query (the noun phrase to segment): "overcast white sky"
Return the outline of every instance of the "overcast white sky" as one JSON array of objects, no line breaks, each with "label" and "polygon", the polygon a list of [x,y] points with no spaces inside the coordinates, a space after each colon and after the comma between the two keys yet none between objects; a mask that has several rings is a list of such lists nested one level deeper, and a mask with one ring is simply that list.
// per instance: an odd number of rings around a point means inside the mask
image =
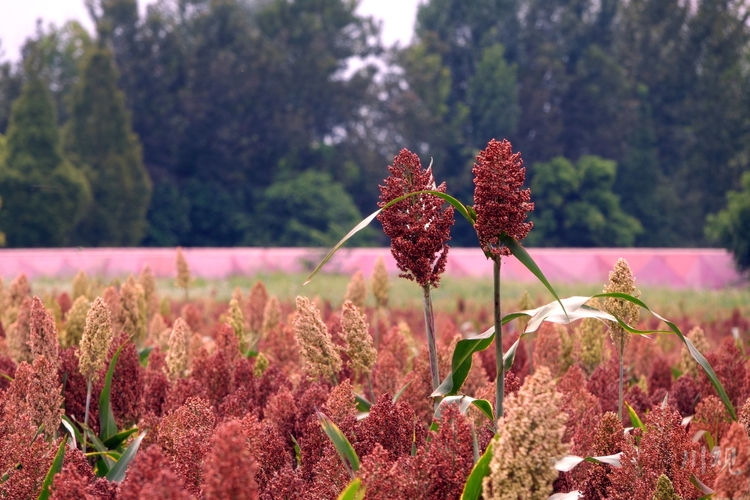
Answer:
[{"label": "overcast white sky", "polygon": [[[17,61],[20,56],[20,48],[27,37],[34,33],[37,19],[41,18],[45,26],[51,22],[59,26],[69,19],[78,19],[92,32],[92,26],[84,5],[84,0],[0,0],[0,39],[2,43],[0,49],[4,53],[0,59]],[[416,9],[421,0],[360,0],[359,13],[366,15],[371,15],[383,20],[383,40],[387,46],[399,40],[403,46],[410,41],[416,14]],[[139,6],[143,12],[146,5],[154,2],[154,0],[139,0]]]}]

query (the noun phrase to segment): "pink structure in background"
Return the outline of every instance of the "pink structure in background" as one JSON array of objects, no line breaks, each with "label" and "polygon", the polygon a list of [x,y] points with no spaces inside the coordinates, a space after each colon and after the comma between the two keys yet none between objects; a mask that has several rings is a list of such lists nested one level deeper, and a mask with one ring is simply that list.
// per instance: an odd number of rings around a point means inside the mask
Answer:
[{"label": "pink structure in background", "polygon": [[[551,283],[582,283],[603,284],[617,259],[621,257],[627,260],[640,285],[660,286],[678,288],[720,288],[744,284],[743,279],[735,269],[730,253],[716,249],[566,249],[534,248],[528,250]],[[112,248],[78,249],[65,249],[0,249],[0,273],[8,280],[23,272],[30,278],[47,277],[71,277],[81,270],[92,276],[112,277],[138,273],[147,263],[158,278],[175,276],[175,248]],[[278,248],[195,248],[183,250],[193,276],[218,280],[234,275],[254,275],[258,273],[289,272],[310,272],[325,255],[326,249]],[[323,272],[351,274],[358,269],[369,275],[378,256],[383,256],[390,271],[397,274],[397,268],[388,248],[343,248],[323,267]],[[456,277],[491,277],[492,265],[477,248],[451,248],[446,273]],[[537,279],[518,261],[512,257],[503,259],[502,276],[505,280],[527,282]]]}]

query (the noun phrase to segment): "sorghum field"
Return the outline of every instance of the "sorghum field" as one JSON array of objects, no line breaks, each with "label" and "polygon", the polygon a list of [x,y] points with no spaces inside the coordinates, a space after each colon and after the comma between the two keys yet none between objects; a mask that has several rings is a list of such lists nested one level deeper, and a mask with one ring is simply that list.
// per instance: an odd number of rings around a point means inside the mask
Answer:
[{"label": "sorghum field", "polygon": [[[335,499],[355,476],[369,498],[459,498],[476,460],[493,440],[493,421],[475,408],[444,404],[438,418],[431,400],[430,368],[420,301],[407,298],[415,284],[366,269],[371,278],[320,275],[311,284],[312,297],[293,300],[304,276],[265,276],[262,281],[238,278],[233,292],[225,283],[194,282],[183,275],[180,288],[170,281],[156,281],[146,267],[139,276],[107,284],[81,273],[71,283],[43,280],[30,284],[22,274],[1,288],[3,330],[0,334],[0,380],[0,457],[2,498],[37,498],[60,449],[62,460],[48,490],[51,498],[223,498]],[[714,498],[739,498],[748,492],[748,412],[743,405],[750,393],[750,373],[744,352],[750,331],[745,292],[678,292],[648,290],[641,297],[676,322],[711,363],[739,415],[735,423],[701,369],[674,335],[632,336],[625,350],[625,399],[639,419],[618,418],[618,355],[605,322],[587,318],[568,327],[546,323],[523,342],[505,379],[505,412],[489,463],[486,498],[546,498],[554,492],[580,491],[583,498],[698,498],[704,495],[691,481],[692,475],[717,492]],[[440,375],[447,374],[457,340],[481,331],[492,323],[491,282],[445,279],[434,300]],[[494,403],[494,360],[489,349],[477,353],[461,392]],[[528,295],[516,284],[507,283],[508,310],[528,309],[546,302],[544,287],[533,287]],[[358,469],[343,461],[321,424],[321,415],[336,424],[360,459]],[[619,466],[585,462],[564,473],[553,467],[562,456],[610,456],[620,453]],[[109,393],[114,426],[110,434],[102,430],[102,394],[109,366],[114,366]],[[518,338],[518,320],[505,326],[506,350]],[[658,328],[658,321],[645,312],[637,323],[640,329]],[[92,389],[87,424],[83,426],[89,377]],[[128,460],[127,468],[114,475],[118,462]]]},{"label": "sorghum field", "polygon": [[[139,274],[112,283],[80,272],[70,284],[58,281],[31,282],[22,274],[0,288],[0,498],[109,499],[533,499],[681,500],[750,498],[750,365],[745,352],[750,336],[748,291],[684,292],[640,289],[625,259],[618,260],[601,289],[556,291],[520,244],[531,229],[525,214],[533,209],[520,160],[507,142],[492,141],[476,159],[474,206],[465,206],[449,195],[406,149],[395,158],[381,192],[380,210],[364,222],[379,218],[403,279],[395,283],[382,260],[350,277],[315,276],[283,276],[233,283],[195,282],[180,248],[176,253],[175,281],[158,282],[147,265]],[[443,280],[455,211],[473,225],[485,256],[493,262],[492,280]],[[502,258],[513,255],[540,279],[529,291],[499,280]]]}]

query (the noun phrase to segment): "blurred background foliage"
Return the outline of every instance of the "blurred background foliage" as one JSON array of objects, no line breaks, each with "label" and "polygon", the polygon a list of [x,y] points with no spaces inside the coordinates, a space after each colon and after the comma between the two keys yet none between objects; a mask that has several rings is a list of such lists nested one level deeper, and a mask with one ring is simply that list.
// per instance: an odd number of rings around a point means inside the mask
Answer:
[{"label": "blurred background foliage", "polygon": [[[729,241],[719,228],[730,216],[709,216],[740,205],[742,174],[750,169],[750,32],[747,10],[739,0],[472,0],[427,0],[419,7],[413,40],[408,46],[383,47],[375,20],[357,14],[354,0],[160,0],[140,16],[136,0],[88,0],[97,33],[89,33],[76,22],[39,27],[23,47],[23,60],[0,63],[0,230],[6,234],[8,246],[108,245],[201,246],[264,245],[331,245],[357,220],[373,211],[390,160],[404,146],[418,153],[426,165],[432,157],[437,181],[447,180],[449,191],[470,204],[473,190],[471,169],[475,155],[491,138],[507,138],[522,152],[536,208],[529,244],[548,246],[701,246]],[[458,221],[452,243],[461,247],[476,244],[470,227]],[[360,236],[358,244],[386,244],[376,230]],[[705,230],[707,219],[718,229]]]}]

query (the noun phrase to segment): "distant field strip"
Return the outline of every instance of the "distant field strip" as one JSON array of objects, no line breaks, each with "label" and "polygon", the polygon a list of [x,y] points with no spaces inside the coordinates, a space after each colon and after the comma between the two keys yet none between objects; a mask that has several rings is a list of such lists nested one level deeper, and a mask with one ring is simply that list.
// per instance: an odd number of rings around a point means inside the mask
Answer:
[{"label": "distant field strip", "polygon": [[[551,282],[568,284],[581,283],[600,284],[606,282],[608,274],[619,257],[625,258],[642,286],[715,289],[742,284],[742,279],[735,269],[730,254],[719,249],[566,249],[532,248],[528,251]],[[175,248],[109,248],[87,249],[65,248],[61,249],[0,249],[0,274],[9,279],[23,272],[30,278],[62,278],[71,277],[82,270],[91,276],[116,277],[139,272],[148,263],[157,278],[167,278],[175,275]],[[303,273],[312,269],[326,253],[326,249],[282,248],[194,248],[183,250],[193,275],[205,279],[222,279],[234,276],[250,276],[275,272]],[[339,251],[322,270],[327,273],[351,274],[360,269],[369,276],[376,258],[382,254],[390,271],[397,274],[397,268],[388,248],[346,248]],[[470,248],[451,248],[446,273],[452,277],[490,277],[492,265],[479,250]],[[536,280],[514,257],[503,259],[502,273],[504,280],[524,282]]]}]

